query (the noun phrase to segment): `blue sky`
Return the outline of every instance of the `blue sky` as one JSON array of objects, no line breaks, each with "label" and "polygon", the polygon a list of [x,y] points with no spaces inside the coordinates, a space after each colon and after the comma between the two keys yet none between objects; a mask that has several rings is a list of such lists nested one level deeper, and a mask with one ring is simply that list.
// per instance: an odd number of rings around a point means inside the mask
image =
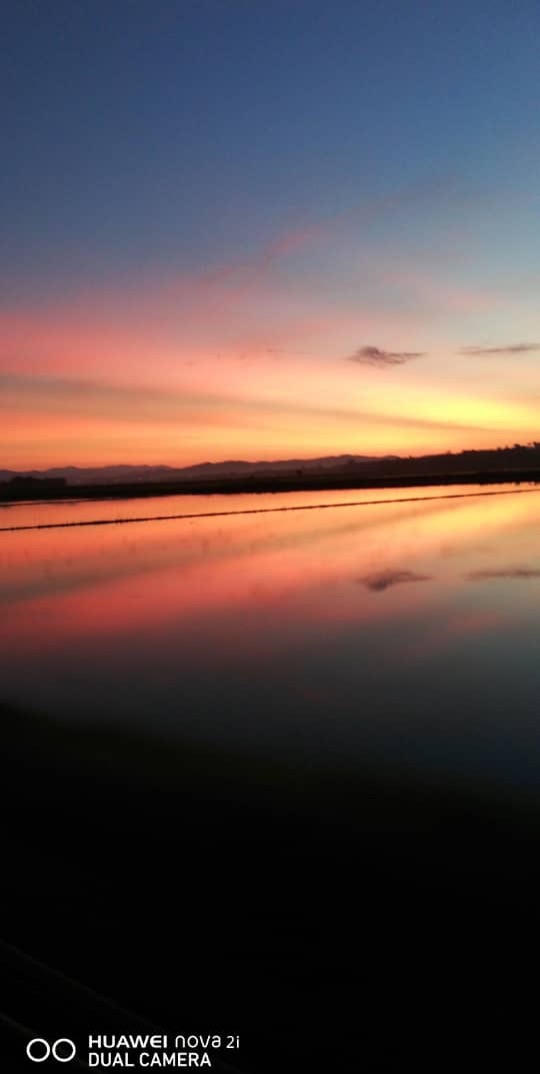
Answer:
[{"label": "blue sky", "polygon": [[[196,431],[186,416],[181,435],[168,424],[153,444],[150,432],[141,444],[165,462],[227,455],[229,448],[261,457],[318,447],[313,424],[288,439],[278,404],[321,407],[321,450],[385,450],[363,421],[366,411],[388,416],[388,451],[411,450],[411,437],[400,435],[393,398],[404,391],[410,417],[417,392],[419,421],[438,398],[443,424],[471,426],[467,443],[496,443],[535,432],[529,402],[540,397],[537,296],[539,273],[539,9],[536,3],[386,3],[219,0],[79,2],[16,0],[4,6],[4,53],[0,81],[5,143],[0,188],[4,210],[0,273],[5,342],[0,353],[0,376],[10,377],[9,411],[18,415],[16,452],[7,437],[1,448],[14,463],[128,459],[137,454],[137,426],[117,440],[96,406],[93,427],[83,409],[80,436],[72,425],[82,405],[74,387],[67,415],[65,384],[82,381],[116,392],[121,388],[221,396],[229,432],[220,435],[210,413]],[[422,359],[379,369],[345,361],[367,345],[389,353],[422,353]],[[234,406],[247,401],[251,409],[275,407],[276,422],[234,437]],[[324,405],[351,404],[351,391],[359,394],[357,431],[329,424]],[[59,384],[56,432],[40,412],[39,385],[46,377]],[[495,352],[472,361],[456,352],[472,345]],[[418,449],[454,447],[442,433],[431,444],[419,435]],[[140,317],[151,329],[146,362],[141,354]],[[493,416],[510,394],[510,411]],[[169,298],[178,285],[177,309]]]}]

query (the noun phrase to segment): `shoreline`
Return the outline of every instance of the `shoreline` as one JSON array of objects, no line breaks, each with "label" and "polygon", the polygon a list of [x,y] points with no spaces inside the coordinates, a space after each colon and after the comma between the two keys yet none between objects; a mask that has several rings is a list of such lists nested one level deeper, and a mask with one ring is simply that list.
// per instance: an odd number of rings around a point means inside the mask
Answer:
[{"label": "shoreline", "polygon": [[0,505],[30,502],[63,502],[67,501],[140,499],[181,495],[220,495],[316,491],[331,491],[337,489],[381,489],[470,485],[540,483],[540,468],[509,470],[465,471],[449,473],[380,475],[370,477],[361,475],[319,473],[312,475],[256,475],[215,479],[188,480],[169,482],[140,482],[113,484],[66,485],[54,488],[40,487],[37,479],[34,487],[14,488],[8,483],[0,487]]}]

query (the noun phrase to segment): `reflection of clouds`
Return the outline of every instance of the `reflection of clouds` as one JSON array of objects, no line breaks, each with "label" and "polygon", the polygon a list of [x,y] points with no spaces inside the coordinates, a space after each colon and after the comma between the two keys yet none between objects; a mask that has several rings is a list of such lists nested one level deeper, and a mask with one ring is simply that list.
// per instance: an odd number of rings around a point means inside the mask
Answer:
[{"label": "reflection of clouds", "polygon": [[510,566],[501,568],[487,569],[481,569],[470,572],[465,576],[468,580],[476,581],[477,580],[487,580],[501,578],[510,578],[519,579],[540,578],[540,569],[534,568],[515,566],[517,567]]},{"label": "reflection of clouds", "polygon": [[381,592],[394,585],[403,583],[424,581],[431,580],[431,576],[420,574],[406,570],[396,570],[389,569],[372,573],[357,580],[368,589],[377,592]]}]

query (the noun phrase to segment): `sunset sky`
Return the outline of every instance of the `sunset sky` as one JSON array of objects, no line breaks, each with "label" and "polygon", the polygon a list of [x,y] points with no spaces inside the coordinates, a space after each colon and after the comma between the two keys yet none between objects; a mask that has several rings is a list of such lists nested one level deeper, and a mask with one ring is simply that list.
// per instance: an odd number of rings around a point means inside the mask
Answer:
[{"label": "sunset sky", "polygon": [[540,9],[536,0],[387,0],[87,0],[7,0],[3,15],[3,53],[0,74],[4,147],[0,184],[3,215],[0,257],[0,469],[123,463],[185,465],[210,460],[306,457],[329,454],[414,454],[540,440]]}]

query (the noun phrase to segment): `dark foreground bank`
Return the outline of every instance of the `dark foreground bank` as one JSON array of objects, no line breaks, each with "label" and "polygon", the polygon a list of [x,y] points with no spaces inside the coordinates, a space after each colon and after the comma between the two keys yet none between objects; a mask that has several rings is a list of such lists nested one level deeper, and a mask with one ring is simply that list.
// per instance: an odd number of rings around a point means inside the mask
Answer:
[{"label": "dark foreground bank", "polygon": [[213,1058],[212,1070],[257,1074],[425,1069],[489,1069],[494,1055],[511,1057],[515,1069],[528,1025],[535,1025],[536,989],[528,984],[527,963],[536,964],[538,909],[537,863],[540,831],[540,801],[456,782],[442,786],[366,764],[364,768],[285,768],[254,757],[225,756],[115,731],[70,728],[5,706],[1,710],[3,733],[2,939],[0,961],[7,983],[2,1018],[10,1071],[36,1069],[23,1056],[29,1035],[83,1041],[88,1033],[239,1034],[240,1049]]},{"label": "dark foreground bank", "polygon": [[9,503],[33,501],[98,500],[132,499],[176,495],[198,495],[326,491],[337,489],[393,489],[416,487],[444,487],[452,485],[478,485],[536,483],[540,482],[540,470],[537,466],[511,469],[466,470],[400,473],[371,476],[353,471],[292,474],[257,474],[249,476],[195,479],[179,481],[68,485],[61,482],[31,479],[16,483],[0,483],[0,502]]}]

